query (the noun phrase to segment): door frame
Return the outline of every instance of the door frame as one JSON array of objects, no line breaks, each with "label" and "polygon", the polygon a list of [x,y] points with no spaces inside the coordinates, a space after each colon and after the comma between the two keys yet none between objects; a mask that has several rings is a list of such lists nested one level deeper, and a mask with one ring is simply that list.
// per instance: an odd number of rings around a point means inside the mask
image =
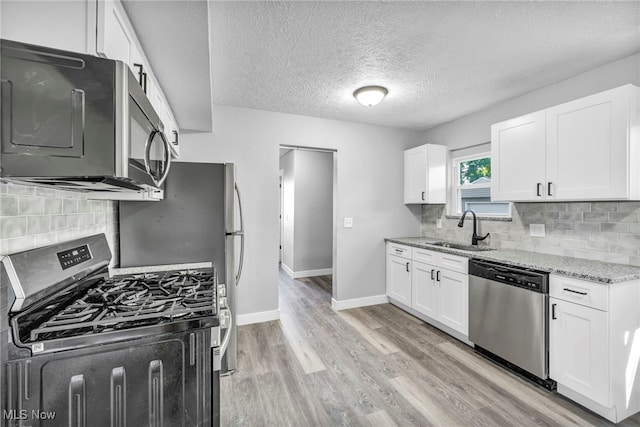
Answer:
[{"label": "door frame", "polygon": [[279,195],[280,199],[279,208],[280,239],[279,248],[279,266],[281,266],[283,261],[284,232],[284,191],[283,184],[284,174],[284,170],[280,168],[279,173]]},{"label": "door frame", "polygon": [[[333,148],[291,145],[285,144],[280,144],[278,149],[288,149],[314,151],[332,153],[333,161],[332,173],[333,177],[332,182],[332,211],[333,222],[332,227],[332,248],[333,246],[332,255],[332,303],[337,299],[338,291],[337,293],[338,286],[337,255],[338,245],[337,241],[338,223],[338,211],[337,206],[338,200],[337,196],[338,192],[338,176],[337,172],[338,164],[338,150]],[[281,217],[281,240],[282,238],[282,219]],[[284,173],[280,168],[280,174]]]}]

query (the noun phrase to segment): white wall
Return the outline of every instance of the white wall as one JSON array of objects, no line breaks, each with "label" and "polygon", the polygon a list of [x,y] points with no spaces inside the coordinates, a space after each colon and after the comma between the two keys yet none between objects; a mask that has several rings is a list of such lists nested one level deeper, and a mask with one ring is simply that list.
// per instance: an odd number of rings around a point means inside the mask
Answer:
[{"label": "white wall", "polygon": [[283,262],[285,271],[295,277],[304,277],[312,275],[325,274],[332,268],[333,256],[333,152],[303,150],[292,150],[280,157],[280,168],[283,172],[284,217],[283,222],[284,235],[283,250]]},{"label": "white wall", "polygon": [[278,222],[279,204],[278,184],[279,166],[279,144],[337,149],[336,171],[337,177],[336,212],[340,226],[344,217],[354,217],[353,229],[337,228],[336,279],[334,298],[339,301],[385,294],[384,237],[416,235],[420,233],[419,208],[411,210],[403,204],[403,149],[418,145],[420,132],[240,108],[214,105],[215,133],[184,135],[181,139],[181,161],[204,162],[233,162],[237,164],[237,181],[242,190],[246,233],[245,269],[238,290],[238,315],[275,311],[278,306],[277,290],[279,226]]},{"label": "white wall", "polygon": [[294,272],[326,270],[332,268],[333,238],[333,153],[304,150],[295,150],[295,235]]},{"label": "white wall", "polygon": [[640,53],[627,58],[607,64],[593,70],[526,94],[520,97],[505,101],[476,113],[471,114],[454,121],[435,127],[424,132],[420,143],[428,142],[437,144],[446,145],[451,149],[455,149],[490,141],[490,128],[492,124],[559,104],[592,94],[630,83],[640,86]]}]

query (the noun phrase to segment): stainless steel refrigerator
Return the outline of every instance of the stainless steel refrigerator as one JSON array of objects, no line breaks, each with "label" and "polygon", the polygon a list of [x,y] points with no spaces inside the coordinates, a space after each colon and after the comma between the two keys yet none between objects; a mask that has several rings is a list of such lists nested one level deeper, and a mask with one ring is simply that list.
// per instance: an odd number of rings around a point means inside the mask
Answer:
[{"label": "stainless steel refrigerator", "polygon": [[120,202],[119,208],[120,246],[120,267],[131,267],[200,262],[211,262],[217,271],[219,283],[224,283],[226,287],[226,309],[222,308],[225,302],[221,297],[219,315],[224,332],[221,348],[223,352],[221,374],[231,373],[236,369],[237,361],[236,321],[236,289],[242,270],[244,242],[242,212],[239,191],[235,181],[235,166],[230,164],[172,162],[165,184],[164,200],[154,202]]}]

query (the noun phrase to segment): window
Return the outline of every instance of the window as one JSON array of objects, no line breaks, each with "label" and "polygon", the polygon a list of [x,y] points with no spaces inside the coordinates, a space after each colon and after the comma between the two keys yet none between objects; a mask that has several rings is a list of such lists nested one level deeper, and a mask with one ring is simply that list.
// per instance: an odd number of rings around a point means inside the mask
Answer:
[{"label": "window", "polygon": [[479,215],[490,216],[510,216],[510,204],[507,202],[491,202],[491,160],[489,152],[466,157],[454,158],[452,168],[453,173],[452,198],[452,205],[451,214],[456,215],[460,215],[466,210],[471,209]]}]

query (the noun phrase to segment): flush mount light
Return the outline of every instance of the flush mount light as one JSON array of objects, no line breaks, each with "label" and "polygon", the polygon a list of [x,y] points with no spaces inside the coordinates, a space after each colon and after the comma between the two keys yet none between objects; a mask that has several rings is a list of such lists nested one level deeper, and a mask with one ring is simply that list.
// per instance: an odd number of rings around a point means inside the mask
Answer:
[{"label": "flush mount light", "polygon": [[352,94],[358,101],[358,102],[364,106],[374,106],[380,103],[388,93],[388,91],[385,87],[379,86],[366,86],[358,89]]}]

